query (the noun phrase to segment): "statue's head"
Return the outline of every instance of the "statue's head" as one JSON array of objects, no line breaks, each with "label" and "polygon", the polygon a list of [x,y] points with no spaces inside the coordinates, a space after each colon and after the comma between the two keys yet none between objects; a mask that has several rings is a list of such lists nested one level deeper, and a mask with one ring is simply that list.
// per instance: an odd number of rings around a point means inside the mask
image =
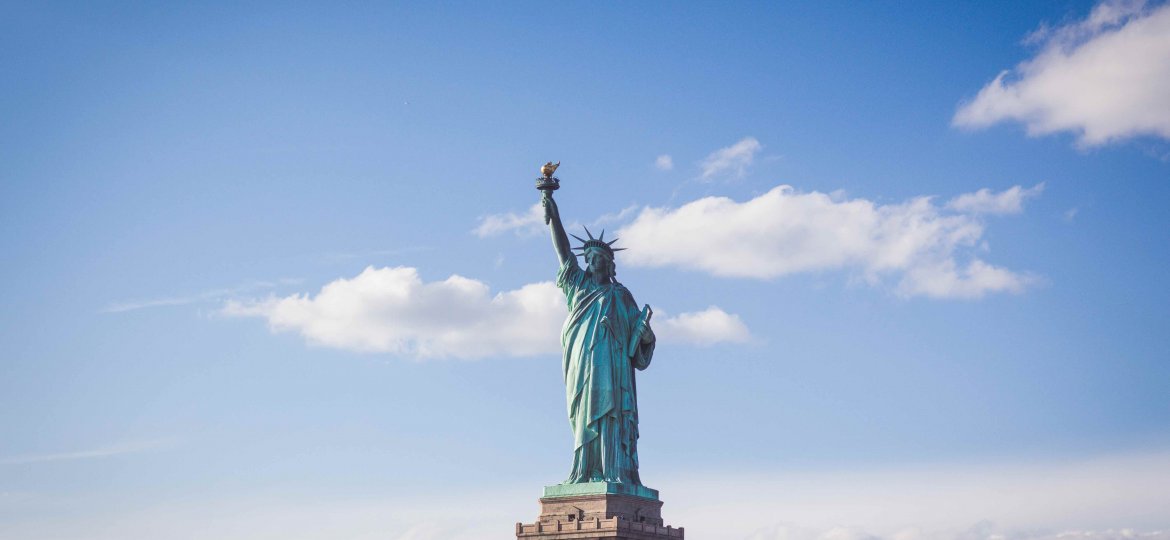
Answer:
[{"label": "statue's head", "polygon": [[595,275],[614,277],[616,273],[616,267],[614,263],[615,252],[626,248],[612,248],[617,239],[608,242],[604,242],[604,230],[596,240],[586,228],[588,240],[572,235],[578,240],[582,242],[581,246],[573,248],[582,252],[578,256],[584,257],[589,271]]},{"label": "statue's head", "polygon": [[589,271],[593,274],[613,278],[616,274],[616,267],[614,263],[612,253],[599,248],[587,249],[583,254]]}]

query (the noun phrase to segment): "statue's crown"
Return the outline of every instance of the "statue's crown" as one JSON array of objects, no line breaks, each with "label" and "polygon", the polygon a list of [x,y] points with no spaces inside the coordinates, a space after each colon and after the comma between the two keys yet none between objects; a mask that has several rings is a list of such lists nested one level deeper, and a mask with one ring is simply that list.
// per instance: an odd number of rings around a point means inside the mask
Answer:
[{"label": "statue's crown", "polygon": [[571,236],[582,242],[582,246],[572,248],[581,251],[577,256],[583,256],[591,249],[602,249],[609,257],[611,261],[614,257],[614,252],[626,249],[627,248],[615,248],[611,246],[618,241],[617,237],[609,242],[604,242],[604,229],[601,233],[598,238],[595,239],[587,228],[584,228],[589,239],[583,239],[575,235]]}]

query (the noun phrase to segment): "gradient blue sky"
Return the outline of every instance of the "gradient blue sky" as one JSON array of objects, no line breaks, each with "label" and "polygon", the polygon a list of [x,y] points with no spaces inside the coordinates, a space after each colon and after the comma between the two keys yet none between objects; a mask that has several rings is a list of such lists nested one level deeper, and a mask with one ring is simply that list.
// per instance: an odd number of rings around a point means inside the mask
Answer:
[{"label": "gradient blue sky", "polygon": [[[559,314],[545,302],[557,259],[530,214],[538,166],[561,160],[559,202],[566,221],[622,231],[630,241],[618,260],[619,277],[640,301],[655,305],[661,340],[653,366],[640,375],[642,479],[663,493],[666,520],[699,537],[801,540],[1031,538],[1073,530],[1111,538],[1170,529],[1170,287],[1165,276],[1170,253],[1170,7],[1119,2],[518,4],[5,4],[0,13],[0,302],[0,538],[484,538],[535,518],[540,487],[564,479],[571,451],[555,342]],[[516,340],[495,344],[483,329],[510,324]],[[719,531],[728,508],[758,509]],[[386,299],[395,285],[414,291],[405,301]],[[911,254],[892,263],[884,257],[901,246]]]}]

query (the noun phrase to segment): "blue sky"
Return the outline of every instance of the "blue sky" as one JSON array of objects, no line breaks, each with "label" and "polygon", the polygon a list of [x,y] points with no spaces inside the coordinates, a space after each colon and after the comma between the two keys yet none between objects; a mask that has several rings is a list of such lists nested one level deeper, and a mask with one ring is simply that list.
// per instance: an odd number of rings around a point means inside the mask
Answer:
[{"label": "blue sky", "polygon": [[[1124,2],[822,3],[786,6],[752,3],[316,5],[308,4],[5,4],[0,24],[0,241],[8,263],[0,271],[0,538],[482,538],[535,518],[540,487],[564,479],[571,456],[556,340],[565,309],[553,286],[557,259],[533,208],[539,164],[561,160],[559,202],[565,221],[623,236],[617,276],[640,301],[654,305],[659,347],[653,367],[639,375],[642,479],[662,492],[666,520],[704,538],[771,540],[1024,540],[1074,532],[1090,538],[1165,538],[1170,532],[1170,287],[1167,283],[1170,171],[1170,6]],[[753,509],[722,530],[727,508]]]}]

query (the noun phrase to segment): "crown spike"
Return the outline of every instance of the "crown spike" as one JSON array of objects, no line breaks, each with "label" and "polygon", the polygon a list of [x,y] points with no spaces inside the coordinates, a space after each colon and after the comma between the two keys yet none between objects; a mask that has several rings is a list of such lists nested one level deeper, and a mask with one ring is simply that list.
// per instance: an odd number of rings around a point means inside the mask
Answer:
[{"label": "crown spike", "polygon": [[611,246],[619,240],[620,239],[616,238],[609,242],[606,244]]},{"label": "crown spike", "polygon": [[572,237],[581,242],[584,243],[587,241],[571,233],[569,233]]},{"label": "crown spike", "polygon": [[620,251],[625,250],[628,248],[611,248],[612,251]]},{"label": "crown spike", "polygon": [[600,235],[598,238],[599,241],[604,241],[604,237],[605,231],[603,228]]},{"label": "crown spike", "polygon": [[591,233],[588,229],[587,227],[583,226],[590,240],[594,240],[594,238]]}]

